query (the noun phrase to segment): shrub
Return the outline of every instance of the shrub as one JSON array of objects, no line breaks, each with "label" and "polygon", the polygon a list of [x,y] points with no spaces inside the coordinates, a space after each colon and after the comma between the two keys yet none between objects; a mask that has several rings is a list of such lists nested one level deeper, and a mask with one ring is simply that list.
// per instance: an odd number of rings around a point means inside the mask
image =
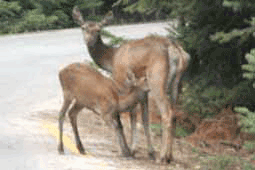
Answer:
[{"label": "shrub", "polygon": [[[250,110],[245,107],[238,107],[234,110],[243,114],[240,114],[240,121],[243,128],[242,129],[243,131],[251,133],[255,133],[255,112],[250,111]],[[243,65],[242,68],[249,72],[244,73],[244,77],[248,78],[249,80],[254,81],[255,77],[255,49],[252,49],[250,53],[248,55],[247,53],[245,57],[248,61],[248,64]],[[255,82],[253,82],[253,86],[255,89]],[[251,101],[253,102],[255,101]],[[255,103],[251,103],[253,104]]]},{"label": "shrub", "polygon": [[37,31],[46,29],[55,27],[54,26],[54,24],[58,19],[58,17],[56,16],[46,16],[39,11],[41,10],[35,9],[27,12],[24,16],[19,22],[12,26],[10,32],[13,33],[29,31]]},{"label": "shrub", "polygon": [[56,22],[56,27],[59,28],[63,28],[68,27],[69,24],[70,26],[69,16],[61,10],[58,10],[54,12],[53,15],[54,17],[55,15],[58,19]]},{"label": "shrub", "polygon": [[19,15],[20,15],[22,10],[21,9],[21,5],[20,7],[19,2],[12,2],[0,1],[0,34],[8,33],[10,28],[12,24],[16,23],[16,20],[19,19]]},{"label": "shrub", "polygon": [[51,16],[47,17],[38,10],[36,9],[28,12],[27,13],[24,18],[24,22],[23,23],[26,29],[31,30],[40,30],[44,29],[49,25],[53,24],[54,22],[58,20],[57,16]]},{"label": "shrub", "polygon": [[212,84],[213,76],[214,75],[210,75],[208,76],[204,73],[194,78],[193,77],[193,82],[184,84],[183,88],[183,92],[180,97],[180,101],[182,104],[182,108],[190,114],[197,113],[203,118],[209,118],[218,113],[223,107],[224,106],[235,99],[239,94],[241,89],[244,88],[245,84],[240,84],[232,89]]},{"label": "shrub", "polygon": [[225,170],[226,168],[230,168],[237,160],[237,158],[225,155],[222,155],[218,156],[208,159],[211,160],[209,164],[211,165],[209,167],[213,169],[214,170]]}]

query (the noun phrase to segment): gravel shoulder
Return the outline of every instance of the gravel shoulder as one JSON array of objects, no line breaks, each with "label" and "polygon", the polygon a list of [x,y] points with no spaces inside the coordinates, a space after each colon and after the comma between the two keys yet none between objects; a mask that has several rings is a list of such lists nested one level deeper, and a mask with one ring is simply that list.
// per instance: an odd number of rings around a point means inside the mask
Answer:
[{"label": "gravel shoulder", "polygon": [[[65,151],[65,155],[60,156],[69,156],[69,154],[73,154],[78,157],[82,158],[86,162],[93,158],[97,159],[102,161],[101,164],[96,165],[95,168],[103,167],[101,165],[114,169],[114,168],[121,169],[144,169],[148,170],[163,169],[194,169],[194,167],[198,162],[195,164],[190,164],[190,159],[196,155],[190,153],[191,149],[191,146],[183,143],[184,141],[178,139],[174,147],[174,156],[176,160],[169,165],[161,165],[155,162],[148,159],[146,148],[146,143],[143,132],[143,128],[139,128],[139,140],[138,151],[135,159],[130,160],[120,157],[118,150],[118,144],[113,129],[112,129],[105,125],[101,118],[92,112],[84,108],[78,115],[78,126],[82,142],[85,148],[88,153],[88,157],[78,154],[78,151],[71,152],[66,146]],[[36,110],[32,113],[32,117],[37,119],[37,122],[43,124],[45,121],[58,129],[58,108],[60,108],[61,104],[60,100],[56,99],[42,105],[40,110]],[[68,116],[66,116],[64,127],[64,133],[74,144],[74,137],[71,126]],[[153,142],[154,146],[157,151],[157,154],[159,154],[159,147],[161,142],[160,136],[153,135]],[[128,144],[130,141],[130,133],[128,124],[128,120],[122,119],[124,126],[124,131],[127,136]],[[58,139],[55,138],[55,149],[57,152],[57,143]],[[45,105],[49,106],[47,110],[43,109],[42,108]],[[184,148],[187,149],[185,152]],[[83,169],[82,165],[80,168]]]}]

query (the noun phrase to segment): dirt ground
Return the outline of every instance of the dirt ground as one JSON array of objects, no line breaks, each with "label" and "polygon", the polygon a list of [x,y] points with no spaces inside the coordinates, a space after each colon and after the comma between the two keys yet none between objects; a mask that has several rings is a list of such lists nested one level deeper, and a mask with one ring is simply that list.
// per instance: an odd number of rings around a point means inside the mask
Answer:
[{"label": "dirt ground", "polygon": [[[214,147],[204,147],[196,146],[191,142],[189,138],[186,139],[182,138],[176,138],[173,148],[173,155],[175,160],[168,165],[161,165],[153,161],[149,160],[146,149],[146,143],[144,134],[143,129],[140,122],[138,124],[139,134],[139,138],[138,151],[136,154],[135,159],[129,159],[121,158],[118,151],[118,144],[116,140],[114,130],[105,125],[101,118],[90,111],[84,109],[78,116],[78,125],[81,139],[84,146],[86,150],[94,156],[102,158],[110,162],[114,162],[118,164],[120,169],[142,169],[153,170],[158,169],[162,170],[167,169],[176,169],[180,170],[185,169],[202,169],[207,168],[209,162],[208,157],[211,155],[215,155],[215,152],[212,152],[212,148],[219,147],[219,144]],[[46,120],[58,126],[58,110],[52,110],[48,111],[41,111],[33,116],[39,117],[43,120]],[[221,145],[221,150],[229,154],[241,156],[245,159],[249,160],[249,154],[245,151],[242,150],[237,152],[232,146]],[[124,130],[127,138],[128,143],[130,143],[130,134],[129,117],[128,113],[123,113],[121,118],[124,126]],[[66,116],[64,127],[64,134],[70,137],[74,142],[74,137],[68,116]],[[161,142],[161,137],[152,132],[152,141],[158,157],[159,155],[159,150]],[[155,115],[151,117],[153,123],[159,123],[160,120],[159,117]],[[141,122],[140,115],[138,116],[138,121]],[[194,147],[201,148],[194,151]],[[232,169],[241,169],[237,167]]]},{"label": "dirt ground", "polygon": [[[117,164],[120,164],[120,169],[145,169],[149,170],[162,169],[162,170],[167,169],[197,169],[201,168],[198,166],[199,160],[195,164],[193,160],[196,156],[196,154],[191,154],[192,146],[188,144],[182,139],[177,139],[174,145],[174,149],[173,153],[175,161],[168,165],[161,165],[153,161],[149,160],[146,149],[146,143],[143,131],[143,128],[140,127],[140,123],[138,124],[139,134],[139,140],[138,151],[136,154],[135,159],[131,160],[128,160],[124,158],[121,158],[118,152],[118,144],[116,140],[114,131],[110,128],[105,125],[101,118],[89,111],[85,109],[78,115],[78,126],[82,142],[86,150],[96,157],[104,158],[107,160],[117,162]],[[58,110],[42,111],[33,116],[39,117],[43,120],[46,120],[58,126]],[[64,127],[64,134],[70,137],[74,142],[74,137],[71,126],[68,116],[66,116]],[[159,149],[161,141],[160,136],[153,135],[153,144],[159,157]],[[127,140],[129,144],[130,138],[130,131],[125,118],[123,121],[125,134],[127,135]]]}]

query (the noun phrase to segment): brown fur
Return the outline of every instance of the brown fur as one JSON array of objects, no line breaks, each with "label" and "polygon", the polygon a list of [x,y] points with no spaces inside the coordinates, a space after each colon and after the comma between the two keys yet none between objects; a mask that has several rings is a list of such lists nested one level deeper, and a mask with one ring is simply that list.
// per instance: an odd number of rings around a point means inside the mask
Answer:
[{"label": "brown fur", "polygon": [[[113,59],[113,78],[116,82],[120,91],[125,91],[126,88],[124,84],[127,70],[131,69],[137,77],[144,75],[148,75],[148,85],[151,90],[149,94],[154,100],[160,111],[163,125],[162,146],[161,145],[160,161],[167,162],[172,161],[172,148],[175,126],[173,119],[175,116],[174,111],[174,107],[170,105],[167,95],[168,87],[172,87],[172,95],[173,97],[172,102],[175,106],[178,94],[178,86],[183,72],[188,68],[189,56],[178,43],[169,39],[162,37],[147,37],[143,39],[129,42],[121,46],[118,50]],[[146,115],[148,111],[148,101],[141,101],[143,109],[143,114]],[[149,152],[153,149],[149,142],[150,135],[147,133],[148,147],[152,149]]]},{"label": "brown fur", "polygon": [[148,88],[146,81],[144,77],[138,80],[136,80],[132,73],[128,72],[128,80],[125,82],[129,84],[130,92],[122,96],[118,96],[118,93],[115,85],[112,80],[105,77],[95,70],[88,65],[81,63],[75,63],[66,67],[60,71],[59,76],[60,81],[63,92],[64,98],[64,102],[60,112],[59,125],[60,123],[60,138],[59,151],[61,154],[64,150],[63,149],[62,134],[64,117],[67,110],[70,106],[73,101],[75,102],[69,112],[69,115],[74,132],[76,140],[77,147],[80,152],[84,154],[85,152],[80,140],[77,128],[77,121],[76,121],[78,113],[84,107],[93,111],[99,115],[101,115],[104,120],[108,125],[112,125],[115,127],[117,134],[119,138],[120,144],[122,150],[122,154],[129,156],[130,152],[127,146],[125,138],[122,129],[119,118],[119,112],[127,111],[133,108],[137,103],[139,99]]},{"label": "brown fur", "polygon": [[[172,112],[172,107],[176,104],[178,93],[178,88],[183,72],[187,69],[190,57],[183,49],[178,42],[164,37],[156,36],[149,36],[139,40],[132,40],[122,44],[120,48],[115,48],[105,45],[102,41],[99,33],[103,25],[108,22],[109,17],[104,19],[103,21],[99,23],[85,22],[82,17],[78,9],[77,8],[73,10],[73,18],[80,23],[82,29],[85,42],[94,61],[102,68],[113,73],[113,77],[117,84],[120,91],[121,92],[125,93],[127,89],[125,85],[126,75],[127,70],[132,70],[136,77],[141,77],[147,74],[148,75],[149,85],[152,90],[149,94],[153,99],[153,100],[161,111],[162,115],[162,121],[164,125],[163,141],[161,153],[161,159],[164,161],[168,161],[172,158],[171,151],[173,136],[171,130],[173,126],[171,122],[174,116]],[[149,155],[153,158],[154,152],[151,144],[148,123],[148,99],[146,94],[142,101],[140,101],[143,114],[145,133],[147,137]],[[172,89],[172,102],[174,105],[170,106],[166,94],[169,87]],[[132,123],[132,134],[135,133],[135,123]],[[132,143],[132,149],[135,153],[135,144]],[[131,112],[131,118],[135,120],[135,115]],[[135,141],[134,137],[132,137],[132,141]],[[131,122],[135,122],[132,119]]]},{"label": "brown fur", "polygon": [[[173,113],[169,102],[167,96],[167,83],[169,72],[169,65],[168,48],[167,43],[162,43],[162,39],[158,39],[161,41],[153,41],[150,39],[140,40],[131,42],[121,46],[118,51],[114,56],[113,69],[113,78],[116,82],[120,90],[121,91],[126,89],[124,82],[125,82],[126,77],[124,76],[130,68],[138,78],[141,75],[148,75],[148,85],[151,90],[149,95],[153,96],[157,104],[161,111],[162,116],[163,128],[162,144],[161,149],[160,159],[165,162],[169,162],[172,158],[172,151],[173,135],[172,131],[173,125],[172,121],[173,119]],[[140,101],[142,105],[144,114],[148,115],[148,101]],[[147,146],[153,150],[151,143]],[[149,139],[151,137],[147,134]]]},{"label": "brown fur", "polygon": [[93,59],[96,63],[98,65],[104,69],[110,72],[112,71],[112,58],[116,52],[118,48],[110,47],[104,44],[100,36],[100,32],[102,27],[107,24],[109,23],[112,18],[112,16],[111,15],[107,16],[99,23],[88,21],[85,22],[78,8],[76,6],[73,10],[73,18],[80,26],[82,30],[83,36],[83,38],[86,44],[90,54]]}]

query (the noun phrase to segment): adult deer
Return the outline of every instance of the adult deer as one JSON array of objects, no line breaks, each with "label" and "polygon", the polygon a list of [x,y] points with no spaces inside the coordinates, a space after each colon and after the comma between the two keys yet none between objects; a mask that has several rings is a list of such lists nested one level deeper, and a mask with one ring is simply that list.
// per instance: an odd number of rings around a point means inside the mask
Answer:
[{"label": "adult deer", "polygon": [[100,115],[107,124],[108,125],[113,125],[116,131],[122,155],[126,157],[131,155],[130,151],[127,145],[120,120],[120,112],[121,112],[133,109],[142,96],[143,98],[145,92],[149,90],[147,84],[146,77],[136,79],[133,73],[129,71],[127,73],[127,79],[124,83],[128,86],[129,92],[122,96],[118,96],[118,90],[114,83],[111,79],[105,77],[87,64],[79,63],[73,63],[63,69],[59,72],[59,76],[60,82],[63,92],[64,100],[63,105],[60,111],[59,117],[59,121],[60,141],[58,149],[60,154],[64,152],[62,136],[63,136],[63,128],[64,118],[66,113],[72,102],[74,102],[69,112],[69,116],[75,137],[76,143],[77,148],[81,154],[85,154],[85,151],[80,139],[77,127],[77,115],[84,107],[93,111],[97,114]]},{"label": "adult deer", "polygon": [[[93,60],[102,68],[110,72],[113,72],[114,78],[121,83],[127,78],[116,73],[124,73],[128,68],[132,68],[132,69],[138,78],[148,72],[152,72],[152,70],[148,71],[149,66],[149,62],[143,60],[145,59],[152,60],[158,56],[156,55],[161,55],[161,64],[165,66],[161,68],[159,67],[153,69],[154,73],[154,80],[156,77],[156,72],[164,72],[162,75],[158,74],[157,75],[164,79],[161,83],[162,88],[160,92],[163,98],[159,98],[156,100],[164,100],[164,103],[168,103],[166,97],[166,92],[165,88],[170,86],[173,87],[172,96],[173,103],[176,103],[178,93],[178,87],[183,71],[187,68],[189,56],[179,44],[166,38],[158,37],[146,37],[145,39],[141,40],[132,41],[118,48],[110,47],[104,44],[100,36],[100,32],[103,26],[108,23],[112,18],[112,16],[108,16],[98,23],[89,21],[84,21],[79,10],[76,6],[73,10],[73,17],[81,26],[84,39]],[[143,123],[148,145],[149,158],[154,159],[154,150],[151,144],[149,129],[148,110],[148,95],[145,95],[144,100],[140,101],[142,108]],[[136,136],[136,116],[133,110],[131,113],[132,140],[132,152],[134,153],[136,149],[136,145],[137,141]],[[124,50],[132,50],[133,58],[130,53]],[[166,104],[168,109],[166,110],[171,110],[170,104]],[[149,94],[159,95],[159,92],[154,92]],[[163,160],[169,160],[171,156],[169,155],[169,159],[164,159],[165,156],[161,156]],[[127,68],[121,70],[123,65]],[[149,53],[154,52],[154,56]],[[166,120],[166,115],[162,117]],[[172,119],[172,116],[167,116],[171,119]],[[161,107],[162,103],[157,106]],[[166,138],[165,134],[162,138]],[[148,55],[146,57],[141,55]],[[122,52],[119,52],[120,48]],[[140,66],[136,64],[141,64]]]},{"label": "adult deer", "polygon": [[113,59],[112,58],[116,52],[118,48],[111,47],[104,44],[100,36],[100,32],[102,27],[105,25],[109,24],[109,23],[112,19],[112,13],[111,13],[104,18],[101,22],[97,23],[98,22],[87,21],[85,22],[77,6],[75,6],[73,10],[73,18],[80,26],[82,30],[84,40],[87,46],[89,52],[92,58],[98,66],[109,72],[112,72],[112,63]]}]

